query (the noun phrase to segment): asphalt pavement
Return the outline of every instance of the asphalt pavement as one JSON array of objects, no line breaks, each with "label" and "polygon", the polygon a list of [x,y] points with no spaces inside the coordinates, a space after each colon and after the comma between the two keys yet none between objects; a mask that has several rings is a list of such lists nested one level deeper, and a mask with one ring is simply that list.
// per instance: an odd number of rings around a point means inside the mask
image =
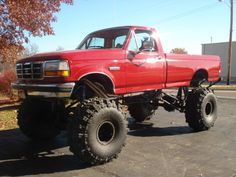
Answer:
[{"label": "asphalt pavement", "polygon": [[236,99],[236,90],[216,90],[214,91],[218,98],[232,99]]},{"label": "asphalt pavement", "polygon": [[236,108],[236,99],[218,98],[218,118],[213,128],[208,131],[195,133],[185,124],[184,114],[176,112],[167,112],[161,108],[156,112],[156,116],[145,124],[145,126],[141,126],[137,129],[129,131],[126,145],[117,159],[107,164],[98,166],[91,166],[79,162],[78,160],[68,149],[65,132],[58,136],[54,141],[45,143],[33,142],[28,139],[17,129],[4,131],[0,131],[0,176],[42,176],[65,177],[69,176],[90,177],[186,177],[236,177]]}]

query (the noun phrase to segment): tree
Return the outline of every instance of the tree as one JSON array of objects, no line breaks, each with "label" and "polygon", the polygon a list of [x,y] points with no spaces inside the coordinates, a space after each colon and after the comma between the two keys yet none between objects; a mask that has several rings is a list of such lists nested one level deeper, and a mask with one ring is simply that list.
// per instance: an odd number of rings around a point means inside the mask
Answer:
[{"label": "tree", "polygon": [[63,51],[65,49],[61,46],[58,46],[56,49],[56,51]]},{"label": "tree", "polygon": [[0,0],[0,61],[3,63],[7,62],[12,63],[16,62],[17,57],[22,50],[24,50],[23,43],[28,43],[28,36],[39,36],[50,35],[54,34],[51,23],[56,21],[54,14],[60,10],[61,3],[72,4],[73,0]]},{"label": "tree", "polygon": [[175,48],[171,50],[170,53],[181,54],[187,54],[188,52],[184,49],[186,48]]}]

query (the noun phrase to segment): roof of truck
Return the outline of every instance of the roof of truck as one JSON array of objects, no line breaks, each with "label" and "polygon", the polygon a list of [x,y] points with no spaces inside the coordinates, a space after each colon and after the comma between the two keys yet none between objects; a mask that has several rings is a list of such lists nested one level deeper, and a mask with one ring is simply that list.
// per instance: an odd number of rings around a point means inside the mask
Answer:
[{"label": "roof of truck", "polygon": [[154,30],[156,29],[152,27],[142,26],[116,26],[118,27],[113,27],[102,29],[95,31],[94,32],[104,31],[104,30],[119,29],[135,29],[150,30]]}]

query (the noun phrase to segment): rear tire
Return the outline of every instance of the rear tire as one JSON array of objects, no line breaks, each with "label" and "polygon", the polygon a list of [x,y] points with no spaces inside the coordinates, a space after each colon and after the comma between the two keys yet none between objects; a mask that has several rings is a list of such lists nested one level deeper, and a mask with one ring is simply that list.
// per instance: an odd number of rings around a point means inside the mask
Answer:
[{"label": "rear tire", "polygon": [[214,126],[214,124],[217,118],[217,101],[216,97],[212,91],[208,89],[193,89],[189,94],[187,98],[186,105],[186,109],[185,113],[186,121],[191,128],[195,131],[202,131],[207,130]]},{"label": "rear tire", "polygon": [[124,117],[120,110],[114,101],[105,100],[99,99],[91,99],[81,104],[80,108],[75,109],[73,113],[73,118],[70,123],[68,131],[68,138],[70,149],[73,153],[77,155],[82,162],[87,162],[91,164],[102,164],[108,162],[117,157],[125,143],[127,131],[127,125]]},{"label": "rear tire", "polygon": [[64,110],[62,109],[65,107],[61,106],[58,110],[59,111],[52,111],[52,103],[40,99],[32,98],[28,98],[23,101],[23,102],[19,108],[17,117],[20,130],[28,137],[34,140],[48,140],[52,139],[57,136],[60,132],[60,130],[59,121],[57,120],[59,112]]},{"label": "rear tire", "polygon": [[136,122],[143,122],[143,121],[151,119],[155,112],[158,107],[158,106],[153,104],[149,102],[143,102],[146,100],[137,99],[136,103],[134,103],[128,104],[128,109],[131,116],[132,117],[134,118]]}]

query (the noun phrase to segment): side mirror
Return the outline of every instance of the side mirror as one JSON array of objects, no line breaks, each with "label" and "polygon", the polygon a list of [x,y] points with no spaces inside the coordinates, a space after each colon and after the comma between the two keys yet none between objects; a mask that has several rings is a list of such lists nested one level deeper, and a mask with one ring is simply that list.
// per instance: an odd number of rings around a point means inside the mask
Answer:
[{"label": "side mirror", "polygon": [[128,53],[127,58],[132,61],[135,56],[139,53],[141,52],[139,51],[128,51]]}]

